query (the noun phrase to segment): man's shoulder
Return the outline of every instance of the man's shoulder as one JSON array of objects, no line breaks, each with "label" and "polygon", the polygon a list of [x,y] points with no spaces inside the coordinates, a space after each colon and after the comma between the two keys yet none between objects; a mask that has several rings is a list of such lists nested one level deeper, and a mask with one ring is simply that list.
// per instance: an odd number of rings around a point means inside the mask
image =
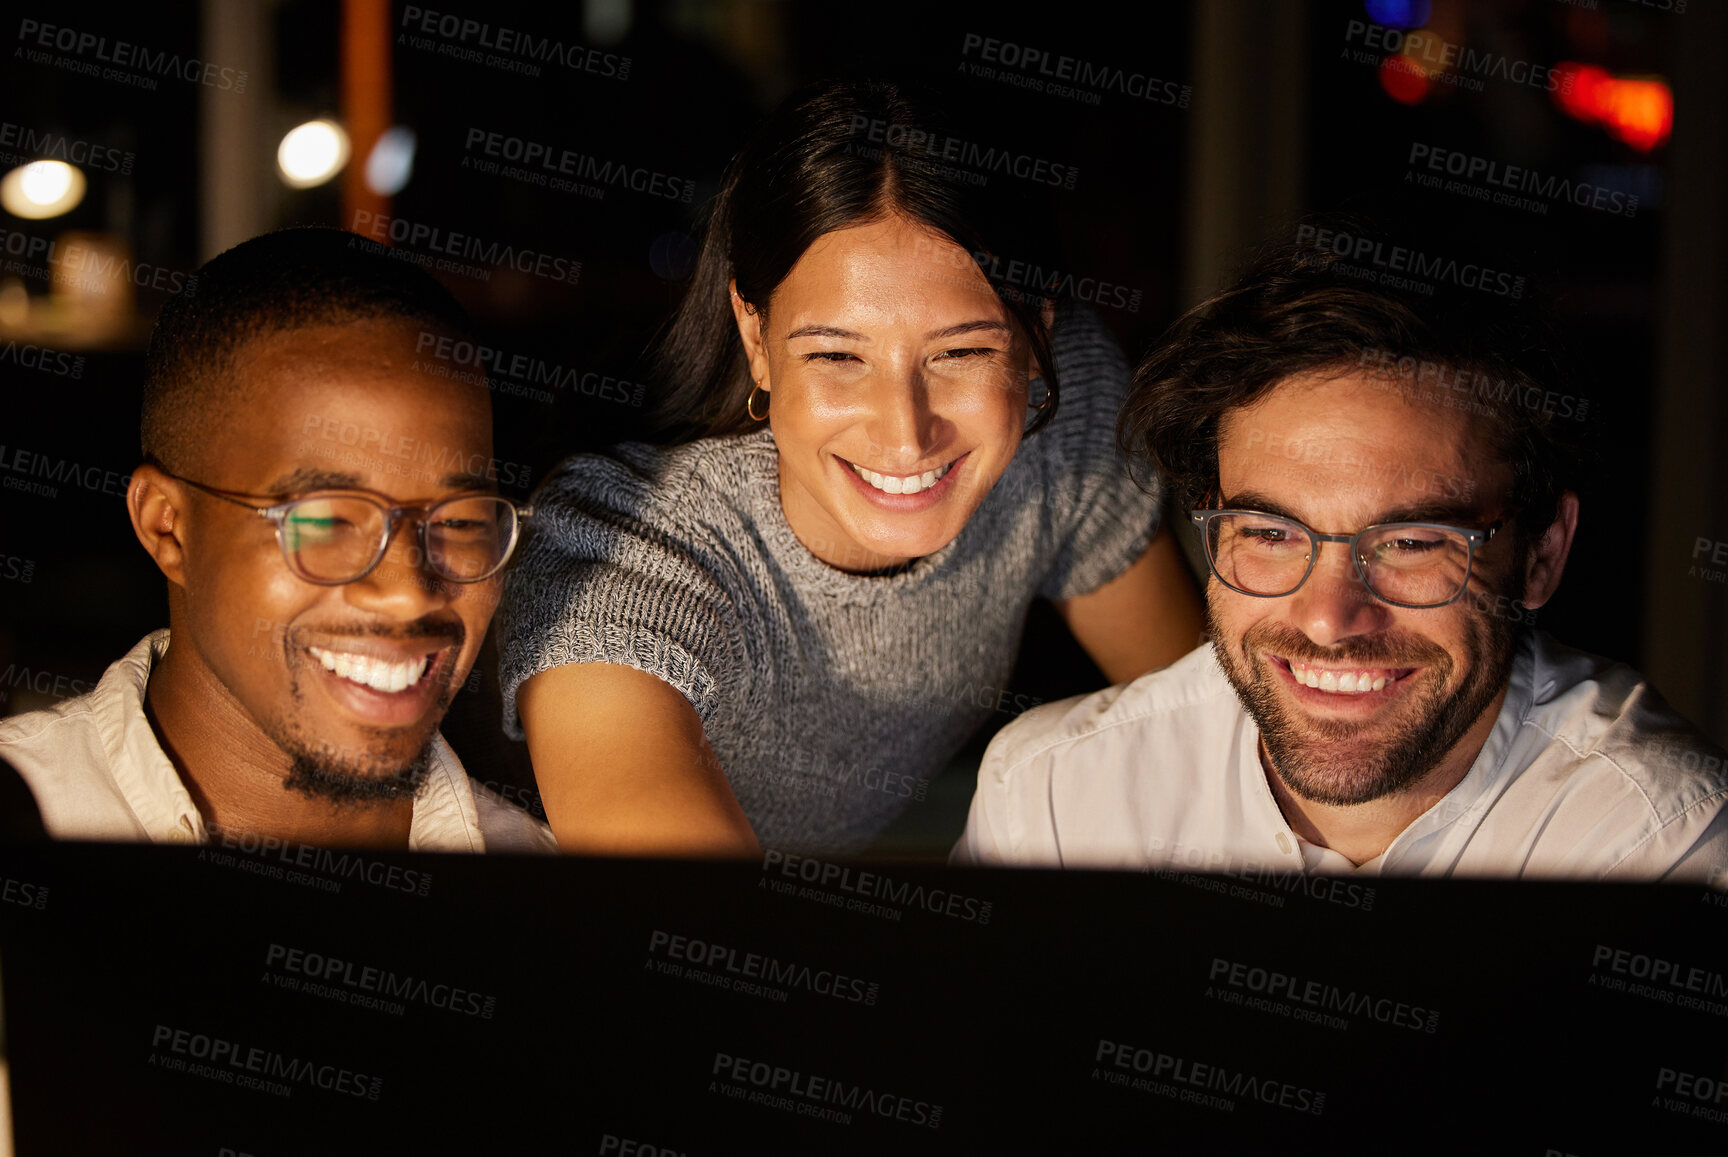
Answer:
[{"label": "man's shoulder", "polygon": [[[50,761],[55,766],[81,767],[90,762],[107,763],[101,736],[103,726],[116,726],[120,720],[104,720],[100,710],[103,704],[118,706],[128,685],[134,686],[140,699],[158,652],[166,648],[168,633],[162,629],[145,637],[128,652],[114,661],[94,684],[73,681],[72,688],[82,693],[44,708],[0,719],[0,754],[23,770],[22,762]],[[77,758],[88,750],[90,758]]]},{"label": "man's shoulder", "polygon": [[1629,796],[1663,820],[1711,799],[1728,800],[1728,754],[1679,714],[1641,674],[1625,664],[1571,648],[1539,633],[1531,642],[1535,657],[1532,706],[1522,723],[1539,731],[1548,747],[1547,756],[1572,764],[1573,774],[1594,774],[1626,784]]},{"label": "man's shoulder", "polygon": [[558,850],[556,840],[547,823],[470,775],[477,819],[488,853],[555,854]]},{"label": "man's shoulder", "polygon": [[145,724],[139,706],[152,664],[168,642],[166,630],[152,633],[110,665],[97,682],[81,694],[42,709],[0,719],[0,758],[10,764],[31,789],[50,834],[58,838],[139,839],[132,797],[151,781],[130,770],[122,776],[115,761],[135,758],[124,753],[137,751],[137,729]]},{"label": "man's shoulder", "polygon": [[1203,644],[1178,661],[1127,683],[1033,708],[1005,727],[991,743],[991,770],[1003,787],[1035,763],[1052,773],[1087,773],[1115,761],[1111,756],[1148,745],[1168,751],[1172,742],[1212,740],[1225,720],[1234,721],[1241,708],[1209,644]]}]

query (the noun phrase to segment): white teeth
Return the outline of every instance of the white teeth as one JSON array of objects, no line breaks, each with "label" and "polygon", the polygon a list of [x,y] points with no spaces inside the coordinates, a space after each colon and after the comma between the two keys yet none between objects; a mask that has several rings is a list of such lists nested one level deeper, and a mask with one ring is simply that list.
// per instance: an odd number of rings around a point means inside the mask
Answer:
[{"label": "white teeth", "polygon": [[430,656],[424,655],[405,661],[394,663],[357,654],[313,648],[307,648],[325,668],[346,679],[385,693],[397,693],[415,684],[422,678],[430,664]]},{"label": "white teeth", "polygon": [[1384,689],[1390,679],[1384,674],[1376,674],[1370,671],[1353,671],[1339,672],[1311,667],[1291,660],[1290,669],[1295,680],[1302,685],[1319,690],[1343,694],[1360,694]]},{"label": "white teeth", "polygon": [[854,471],[874,488],[890,494],[915,494],[931,487],[948,472],[949,465],[914,475],[903,476],[885,475],[851,464]]}]

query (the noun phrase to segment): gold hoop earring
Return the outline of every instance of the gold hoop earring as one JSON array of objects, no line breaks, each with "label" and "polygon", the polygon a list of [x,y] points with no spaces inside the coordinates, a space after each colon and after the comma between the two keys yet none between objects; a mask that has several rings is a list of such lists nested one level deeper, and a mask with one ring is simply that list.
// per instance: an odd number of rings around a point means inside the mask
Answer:
[{"label": "gold hoop earring", "polygon": [[[1046,384],[1043,398],[1038,404],[1029,408],[1036,411],[1043,411],[1050,404],[1051,398],[1051,392]],[[1043,379],[1032,379],[1034,383]]]},{"label": "gold hoop earring", "polygon": [[753,383],[753,387],[747,399],[746,407],[748,415],[755,421],[763,421],[769,416],[765,406],[763,413],[757,414],[754,406],[756,395],[760,393],[767,397],[768,392],[761,389],[759,383]]}]

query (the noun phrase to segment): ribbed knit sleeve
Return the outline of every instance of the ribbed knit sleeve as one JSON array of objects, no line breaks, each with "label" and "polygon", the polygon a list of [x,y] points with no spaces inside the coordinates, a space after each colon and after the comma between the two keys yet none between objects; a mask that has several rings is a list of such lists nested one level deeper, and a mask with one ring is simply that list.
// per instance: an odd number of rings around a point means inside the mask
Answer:
[{"label": "ribbed knit sleeve", "polygon": [[1054,562],[1037,591],[1048,599],[1062,600],[1089,593],[1121,574],[1142,554],[1159,526],[1162,487],[1153,481],[1150,493],[1134,480],[1116,445],[1116,425],[1129,382],[1129,368],[1109,332],[1093,312],[1077,306],[1058,317],[1052,340],[1062,389],[1056,417],[1021,449],[1040,457],[1046,465],[1046,493],[1059,543]]},{"label": "ribbed knit sleeve", "polygon": [[737,617],[715,573],[715,550],[707,532],[676,517],[681,481],[657,454],[621,448],[613,457],[580,454],[564,462],[535,494],[535,526],[508,578],[497,619],[505,731],[513,737],[522,737],[515,696],[521,683],[537,673],[566,664],[600,662],[631,666],[662,678],[686,696],[705,724],[733,679],[742,649]]}]

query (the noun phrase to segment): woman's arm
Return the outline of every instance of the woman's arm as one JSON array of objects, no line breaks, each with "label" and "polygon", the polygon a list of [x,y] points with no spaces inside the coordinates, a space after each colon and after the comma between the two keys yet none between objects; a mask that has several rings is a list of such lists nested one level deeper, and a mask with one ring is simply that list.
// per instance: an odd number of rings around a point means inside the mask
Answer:
[{"label": "woman's arm", "polygon": [[1200,600],[1184,558],[1168,528],[1161,527],[1141,557],[1122,573],[1095,591],[1054,603],[1077,640],[1113,684],[1125,682],[1176,660],[1200,644],[1203,619]]},{"label": "woman's arm", "polygon": [[629,666],[605,663],[583,663],[550,668],[524,681],[518,691],[518,708],[548,820],[563,852],[593,855],[693,857],[753,857],[760,854],[758,842],[709,745],[696,711],[682,694],[660,678]]}]

